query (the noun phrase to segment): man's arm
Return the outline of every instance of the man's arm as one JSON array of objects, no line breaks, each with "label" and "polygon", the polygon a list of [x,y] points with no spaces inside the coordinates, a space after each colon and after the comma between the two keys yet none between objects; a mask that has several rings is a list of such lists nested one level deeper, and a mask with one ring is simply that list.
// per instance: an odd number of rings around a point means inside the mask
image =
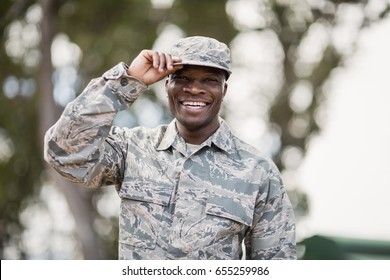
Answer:
[{"label": "man's arm", "polygon": [[[73,182],[95,187],[107,182],[114,183],[121,177],[116,166],[121,166],[123,161],[119,152],[120,147],[113,147],[109,145],[105,145],[105,141],[108,136],[114,118],[117,112],[125,109],[132,104],[147,87],[141,82],[127,75],[127,67],[121,63],[105,73],[102,77],[92,80],[82,93],[73,101],[67,105],[61,117],[54,126],[49,129],[45,136],[45,146],[44,155],[47,162],[62,175]],[[105,175],[111,174],[111,178],[104,179]],[[113,167],[118,171],[112,171]]]},{"label": "man's arm", "polygon": [[110,133],[113,120],[117,112],[125,109],[133,103],[148,86],[160,80],[181,67],[172,65],[180,59],[174,59],[169,55],[148,50],[144,50],[137,56],[129,67],[121,63],[105,73],[102,77],[92,80],[80,96],[68,104],[58,122],[48,130],[45,136],[45,142],[44,157],[47,162],[62,175],[72,181],[90,187],[95,187],[105,184],[119,184],[123,175],[125,139],[121,139],[121,134]]},{"label": "man's arm", "polygon": [[295,220],[293,209],[281,180],[279,172],[271,170],[263,186],[264,193],[259,193],[255,211],[253,227],[245,240],[247,259],[296,259]]}]

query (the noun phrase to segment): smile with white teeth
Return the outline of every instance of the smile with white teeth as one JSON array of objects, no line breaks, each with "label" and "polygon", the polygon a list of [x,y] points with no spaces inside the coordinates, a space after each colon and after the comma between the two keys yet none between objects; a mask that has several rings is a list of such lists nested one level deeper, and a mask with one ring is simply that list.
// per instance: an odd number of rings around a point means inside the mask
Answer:
[{"label": "smile with white teeth", "polygon": [[207,104],[208,103],[197,101],[183,101],[182,103],[184,106],[191,107],[201,108],[206,106]]}]

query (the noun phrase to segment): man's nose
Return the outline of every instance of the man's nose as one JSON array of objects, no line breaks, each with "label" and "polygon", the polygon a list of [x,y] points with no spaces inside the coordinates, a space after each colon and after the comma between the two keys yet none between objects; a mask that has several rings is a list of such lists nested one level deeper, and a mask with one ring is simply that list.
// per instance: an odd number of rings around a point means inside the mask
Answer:
[{"label": "man's nose", "polygon": [[203,83],[197,79],[192,79],[194,80],[189,81],[184,88],[184,91],[193,94],[200,94],[205,93],[205,91]]}]

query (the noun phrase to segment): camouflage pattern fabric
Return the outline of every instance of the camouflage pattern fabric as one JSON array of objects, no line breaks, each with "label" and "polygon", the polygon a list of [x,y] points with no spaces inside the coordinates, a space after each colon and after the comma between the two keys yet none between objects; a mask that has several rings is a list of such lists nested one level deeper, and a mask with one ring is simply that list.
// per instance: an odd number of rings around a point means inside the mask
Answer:
[{"label": "camouflage pattern fabric", "polygon": [[118,111],[128,108],[147,87],[142,83],[126,74],[126,65],[121,63],[97,79],[92,80],[83,93],[67,106],[58,122],[47,131],[45,138],[45,160],[62,175],[72,181],[91,188],[114,184],[121,199],[119,245],[119,259],[241,259],[245,253],[245,259],[296,259],[294,214],[279,173],[272,161],[233,135],[226,123],[220,118],[220,128],[207,140],[192,152],[177,131],[174,120],[169,124],[150,129],[142,127],[122,128],[112,126],[113,118]]},{"label": "camouflage pattern fabric", "polygon": [[230,67],[231,64],[230,51],[227,45],[212,38],[200,36],[193,36],[180,39],[174,44],[170,51],[170,54],[175,57],[180,57],[182,60],[182,62],[174,64],[191,65],[195,65],[211,67],[221,69],[226,71],[230,76],[231,72]]}]

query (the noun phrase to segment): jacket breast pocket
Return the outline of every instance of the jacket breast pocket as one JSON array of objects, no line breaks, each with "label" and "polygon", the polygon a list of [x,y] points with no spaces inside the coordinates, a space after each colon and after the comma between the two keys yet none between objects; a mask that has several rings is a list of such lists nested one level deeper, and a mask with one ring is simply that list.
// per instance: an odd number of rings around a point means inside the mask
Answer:
[{"label": "jacket breast pocket", "polygon": [[151,249],[155,249],[157,238],[159,237],[164,208],[169,205],[171,195],[173,190],[173,186],[165,183],[150,179],[144,178],[126,178],[119,192],[121,203],[119,223],[119,242],[136,247]]},{"label": "jacket breast pocket", "polygon": [[208,243],[208,251],[213,252],[218,252],[220,259],[236,259],[242,255],[242,242],[248,229],[253,223],[254,204],[251,200],[243,198],[222,196],[214,194],[212,194],[209,198],[205,208],[206,216],[204,223],[209,223],[205,227],[210,229],[207,231]]}]

